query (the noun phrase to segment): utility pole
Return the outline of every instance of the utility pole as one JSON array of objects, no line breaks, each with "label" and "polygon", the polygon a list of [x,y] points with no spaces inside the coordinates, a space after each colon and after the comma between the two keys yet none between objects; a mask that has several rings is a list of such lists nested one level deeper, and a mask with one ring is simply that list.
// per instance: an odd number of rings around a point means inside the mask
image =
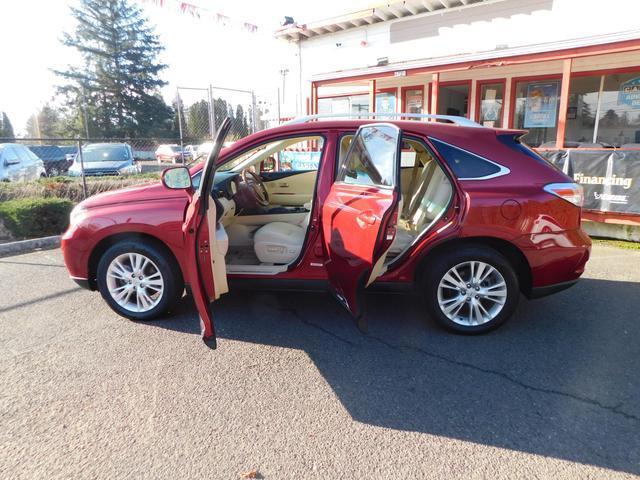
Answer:
[{"label": "utility pole", "polygon": [[82,104],[81,106],[83,114],[83,121],[85,129],[85,134],[87,139],[90,138],[89,132],[88,119],[87,113],[86,98],[85,92],[83,90],[82,95]]},{"label": "utility pole", "polygon": [[[176,90],[176,99],[178,114],[178,121],[179,131],[180,143],[181,151],[184,152],[183,136],[182,118],[182,106],[179,89],[178,87]],[[184,153],[183,154],[183,165],[184,163]]]},{"label": "utility pole", "polygon": [[209,115],[210,135],[213,140],[216,132],[215,115],[215,101],[213,97],[213,86],[209,85],[208,91],[209,111]]},{"label": "utility pole", "polygon": [[281,97],[282,103],[283,108],[284,110],[285,102],[285,84],[286,76],[289,72],[288,68],[284,68],[279,71],[282,76],[282,99]]}]

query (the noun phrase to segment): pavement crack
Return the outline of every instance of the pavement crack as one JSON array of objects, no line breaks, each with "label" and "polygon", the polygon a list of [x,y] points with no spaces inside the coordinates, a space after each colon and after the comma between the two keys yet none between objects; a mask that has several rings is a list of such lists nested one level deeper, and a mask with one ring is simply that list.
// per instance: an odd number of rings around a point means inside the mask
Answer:
[{"label": "pavement crack", "polygon": [[[623,417],[629,420],[640,422],[640,417],[626,412],[622,408],[624,403],[620,403],[614,406],[608,405],[594,399],[550,388],[538,387],[524,382],[506,373],[496,370],[481,367],[470,363],[452,359],[446,356],[431,352],[422,348],[410,345],[403,344],[397,345],[371,334],[363,334],[364,338],[377,342],[393,350],[400,352],[410,350],[440,361],[453,365],[474,370],[486,374],[492,375],[503,379],[524,389],[535,392],[559,396],[593,406]],[[322,332],[336,340],[352,347],[357,347],[357,344],[317,324],[307,320],[294,308],[281,308],[277,310],[289,313],[306,325]]]},{"label": "pavement crack", "polygon": [[353,342],[313,322],[311,322],[306,319],[299,313],[297,309],[293,308],[279,308],[278,310],[284,312],[289,313],[298,319],[303,324],[320,331],[340,342],[348,345],[352,347],[357,345]]},{"label": "pavement crack", "polygon": [[419,347],[408,345],[395,345],[379,337],[368,335],[366,337],[396,351],[410,350],[435,359],[454,365],[492,375],[499,377],[526,390],[569,398],[607,411],[622,416],[627,419],[640,422],[640,417],[621,410],[624,404],[620,403],[614,406],[608,405],[594,399],[554,389],[534,386],[524,382],[506,373],[496,370],[480,367],[470,363],[452,359],[443,355],[438,354],[431,352]]}]

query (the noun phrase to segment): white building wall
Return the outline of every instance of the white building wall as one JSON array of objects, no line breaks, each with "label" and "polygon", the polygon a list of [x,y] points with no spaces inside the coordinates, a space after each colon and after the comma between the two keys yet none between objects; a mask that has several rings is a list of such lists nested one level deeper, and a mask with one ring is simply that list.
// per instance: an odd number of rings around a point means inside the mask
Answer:
[{"label": "white building wall", "polygon": [[[628,32],[640,38],[640,0],[497,0],[493,2],[463,7],[442,13],[434,12],[347,30],[304,40],[300,44],[302,72],[299,76],[298,63],[291,65],[291,78],[298,80],[300,100],[310,95],[310,82],[315,76],[332,72],[375,66],[379,58],[387,57],[389,63],[393,63],[440,57],[454,61],[458,55],[486,52],[487,56],[499,54],[501,50],[529,46],[535,49],[537,45],[584,39],[586,45],[590,38]],[[620,61],[637,66],[640,62],[636,53],[618,58],[603,59],[602,68],[620,67]],[[509,67],[508,77],[535,74],[531,65]],[[474,78],[495,78],[502,75],[497,67],[474,73]],[[549,62],[535,66],[545,73],[561,71],[561,62]],[[469,71],[445,73],[441,77],[442,82],[470,77]],[[579,59],[574,62],[574,70],[593,69],[593,62]],[[415,84],[415,78],[391,78],[392,85]],[[392,42],[393,38],[420,37],[422,31],[429,36],[412,40]],[[297,54],[298,45],[292,45]],[[491,18],[487,18],[487,12],[491,12]],[[379,86],[383,87],[385,82],[380,81]]]}]

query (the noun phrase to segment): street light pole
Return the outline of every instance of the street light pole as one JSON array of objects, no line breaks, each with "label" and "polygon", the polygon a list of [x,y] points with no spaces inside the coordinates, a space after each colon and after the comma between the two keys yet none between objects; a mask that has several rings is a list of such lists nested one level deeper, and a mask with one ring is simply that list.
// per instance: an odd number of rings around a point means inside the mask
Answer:
[{"label": "street light pole", "polygon": [[283,108],[284,110],[285,102],[285,82],[286,76],[289,72],[289,70],[285,68],[284,68],[279,71],[282,76],[282,99],[281,97],[282,103]]}]

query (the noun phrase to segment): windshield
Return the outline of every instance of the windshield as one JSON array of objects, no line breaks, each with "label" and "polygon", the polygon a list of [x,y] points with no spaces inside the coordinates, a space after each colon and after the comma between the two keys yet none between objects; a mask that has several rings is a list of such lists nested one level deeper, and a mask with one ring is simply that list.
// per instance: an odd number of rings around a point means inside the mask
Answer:
[{"label": "windshield", "polygon": [[177,146],[170,146],[169,148],[174,152],[179,153],[181,151],[181,147],[176,145]]},{"label": "windshield", "polygon": [[99,146],[95,145],[88,145],[82,149],[83,157],[83,162],[96,162],[119,161],[125,161],[130,159],[129,153],[127,147],[124,145],[103,145]]}]

